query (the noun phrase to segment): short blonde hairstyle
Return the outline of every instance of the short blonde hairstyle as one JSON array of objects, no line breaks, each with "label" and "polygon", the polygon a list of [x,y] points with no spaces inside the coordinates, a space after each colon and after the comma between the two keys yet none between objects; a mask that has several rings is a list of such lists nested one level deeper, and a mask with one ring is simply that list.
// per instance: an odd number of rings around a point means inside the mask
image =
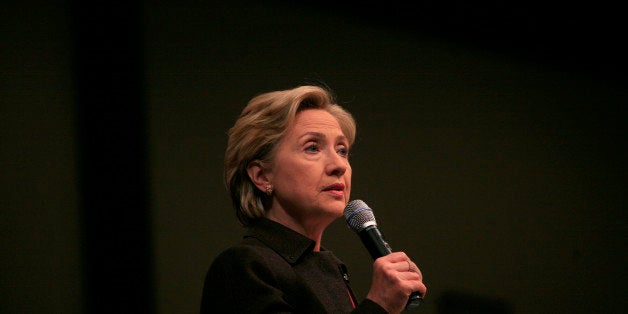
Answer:
[{"label": "short blonde hairstyle", "polygon": [[332,93],[328,88],[317,86],[300,86],[293,89],[269,92],[253,97],[243,110],[233,126],[228,132],[228,141],[225,155],[224,172],[225,185],[230,195],[238,219],[242,225],[247,226],[265,215],[264,203],[268,196],[257,188],[248,176],[247,167],[252,161],[257,160],[263,165],[269,165],[275,153],[275,149],[287,130],[292,126],[298,112],[309,109],[322,109],[333,115],[337,120],[350,145],[354,143],[356,132],[356,124],[352,115],[342,107],[336,104]]}]

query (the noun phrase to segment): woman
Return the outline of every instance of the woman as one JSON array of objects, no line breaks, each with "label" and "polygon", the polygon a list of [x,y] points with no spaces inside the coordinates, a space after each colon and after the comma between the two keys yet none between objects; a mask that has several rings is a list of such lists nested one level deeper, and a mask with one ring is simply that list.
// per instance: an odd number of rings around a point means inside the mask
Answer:
[{"label": "woman", "polygon": [[225,159],[225,181],[239,220],[246,229],[243,241],[221,253],[213,262],[205,279],[201,309],[202,313],[231,312],[236,313],[275,312],[316,313],[398,313],[404,309],[409,296],[414,290],[424,295],[427,291],[417,266],[402,252],[396,252],[374,260],[371,286],[366,297],[361,303],[357,300],[348,284],[346,269],[340,260],[322,246],[321,242],[324,231],[334,220],[342,216],[350,196],[352,171],[348,158],[350,148],[355,139],[356,127],[353,117],[334,102],[332,95],[327,89],[316,86],[302,86],[293,89],[266,93],[253,98],[244,109],[235,124],[230,130]]}]

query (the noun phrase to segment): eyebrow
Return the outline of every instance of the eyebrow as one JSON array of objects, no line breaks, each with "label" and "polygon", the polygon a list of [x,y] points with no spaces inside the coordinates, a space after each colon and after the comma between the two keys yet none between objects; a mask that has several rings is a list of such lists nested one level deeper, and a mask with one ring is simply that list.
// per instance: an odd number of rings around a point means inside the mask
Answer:
[{"label": "eyebrow", "polygon": [[[313,136],[319,138],[323,138],[325,137],[323,133],[319,132],[312,131],[308,132],[307,132],[299,137],[299,139],[300,139],[307,136]],[[339,135],[334,139],[338,140],[342,140],[346,141],[347,139],[347,137],[343,134]]]}]

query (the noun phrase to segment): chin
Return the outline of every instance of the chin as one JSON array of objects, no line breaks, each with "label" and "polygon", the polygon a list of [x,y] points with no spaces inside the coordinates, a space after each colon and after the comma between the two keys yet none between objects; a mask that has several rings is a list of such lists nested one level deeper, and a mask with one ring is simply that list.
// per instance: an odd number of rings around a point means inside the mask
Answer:
[{"label": "chin", "polygon": [[344,211],[346,204],[344,199],[340,200],[336,199],[336,200],[329,202],[322,207],[320,208],[323,214],[327,216],[333,217],[334,219],[340,217],[344,215]]},{"label": "chin", "polygon": [[341,206],[334,206],[334,208],[332,209],[328,212],[336,218],[343,216],[344,212],[345,205]]}]

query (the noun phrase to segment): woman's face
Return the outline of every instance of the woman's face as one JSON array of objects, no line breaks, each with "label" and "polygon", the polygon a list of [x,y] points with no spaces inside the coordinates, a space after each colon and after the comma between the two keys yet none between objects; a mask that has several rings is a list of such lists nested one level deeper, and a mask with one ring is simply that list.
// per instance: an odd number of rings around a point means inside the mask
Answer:
[{"label": "woman's face", "polygon": [[293,127],[288,130],[283,139],[279,144],[273,163],[271,181],[274,187],[274,198],[273,207],[279,206],[292,217],[298,219],[310,219],[315,217],[336,218],[342,215],[346,204],[349,200],[351,188],[351,167],[348,160],[349,146],[348,140],[343,133],[337,120],[329,112],[319,109],[308,109],[298,113]]}]

